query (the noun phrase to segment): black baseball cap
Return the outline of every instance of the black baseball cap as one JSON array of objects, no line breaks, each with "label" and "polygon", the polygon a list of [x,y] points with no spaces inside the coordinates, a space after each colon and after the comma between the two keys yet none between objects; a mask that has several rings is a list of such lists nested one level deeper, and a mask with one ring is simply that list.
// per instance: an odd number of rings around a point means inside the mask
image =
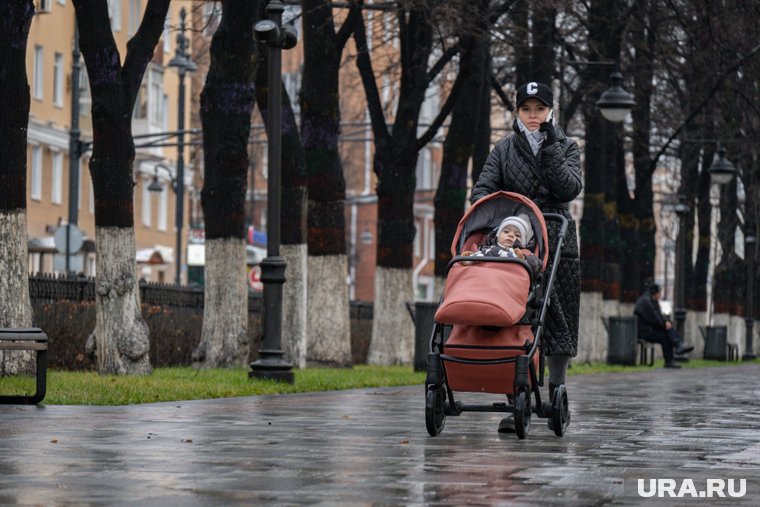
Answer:
[{"label": "black baseball cap", "polygon": [[551,108],[553,107],[553,94],[551,88],[543,83],[535,82],[529,82],[524,84],[517,90],[516,101],[516,106],[518,107],[526,100],[530,98],[536,98],[547,106]]},{"label": "black baseball cap", "polygon": [[661,289],[659,285],[655,283],[654,283],[650,285],[648,289],[649,293],[653,295],[659,293]]}]

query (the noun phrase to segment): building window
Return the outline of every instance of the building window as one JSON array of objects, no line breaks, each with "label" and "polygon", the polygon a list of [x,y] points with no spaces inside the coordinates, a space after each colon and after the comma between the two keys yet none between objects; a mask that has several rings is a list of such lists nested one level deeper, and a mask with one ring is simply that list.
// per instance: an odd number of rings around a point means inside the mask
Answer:
[{"label": "building window", "polygon": [[417,182],[416,187],[419,190],[427,190],[433,188],[432,161],[431,153],[429,148],[425,147],[420,151],[417,162],[416,175]]},{"label": "building window", "polygon": [[171,12],[167,10],[167,13],[164,24],[164,29],[162,37],[163,37],[163,49],[164,53],[169,53],[171,49],[170,45],[171,39],[170,33],[171,23]]},{"label": "building window", "polygon": [[77,183],[78,181],[77,196],[77,209],[81,211],[82,193],[82,163],[81,158],[77,163],[77,168],[76,168],[78,176]]},{"label": "building window", "polygon": [[51,0],[38,0],[37,7],[37,13],[47,13],[51,12]]},{"label": "building window", "polygon": [[34,50],[33,87],[33,95],[35,99],[42,100],[43,96],[43,46],[36,45]]},{"label": "building window", "polygon": [[32,146],[31,183],[31,198],[40,202],[42,194],[42,150],[40,146]]},{"label": "building window", "polygon": [[82,66],[79,77],[79,88],[80,92],[79,111],[80,117],[87,117],[89,114],[91,106],[91,100],[89,86],[89,80],[87,74],[86,68]]},{"label": "building window", "polygon": [[148,178],[143,178],[142,185],[142,224],[150,228],[151,222],[151,210],[152,204],[151,193],[148,189],[151,180]]},{"label": "building window", "polygon": [[138,91],[133,112],[132,119],[145,119],[147,116],[148,103],[148,99],[147,86],[145,80],[144,80],[139,90]]},{"label": "building window", "polygon": [[52,172],[51,195],[51,202],[54,204],[62,204],[63,167],[63,154],[55,150],[52,154]]},{"label": "building window", "polygon": [[53,80],[54,78],[53,101],[55,106],[60,108],[63,107],[63,84],[64,76],[63,67],[64,63],[62,54],[56,52],[54,56],[54,73]]},{"label": "building window", "polygon": [[111,28],[115,31],[120,31],[121,27],[121,0],[108,0],[108,9],[109,17],[111,24]]},{"label": "building window", "polygon": [[211,37],[215,32],[221,17],[221,6],[216,2],[206,2],[203,6],[203,17],[202,21],[203,33],[204,37]]},{"label": "building window", "polygon": [[94,204],[95,199],[94,198],[94,185],[91,181],[89,196],[88,203],[88,208],[90,213],[94,214],[95,205]]},{"label": "building window", "polygon": [[164,94],[162,100],[162,127],[164,131],[169,131],[169,117],[168,113],[169,107],[169,100],[168,95]]},{"label": "building window", "polygon": [[148,106],[150,113],[150,117],[151,123],[162,128],[164,119],[163,108],[163,99],[164,95],[163,90],[163,73],[155,69],[151,69],[149,73],[149,87]]},{"label": "building window", "polygon": [[161,231],[167,231],[168,200],[169,186],[164,184],[164,190],[160,192],[159,196],[159,205],[157,223],[157,228]]},{"label": "building window", "polygon": [[414,237],[413,246],[413,255],[416,257],[421,257],[421,246],[422,242],[421,237],[422,234],[419,227],[416,226],[416,232]]},{"label": "building window", "polygon": [[141,18],[141,0],[129,0],[129,14],[128,35],[131,36],[135,34],[139,26]]}]

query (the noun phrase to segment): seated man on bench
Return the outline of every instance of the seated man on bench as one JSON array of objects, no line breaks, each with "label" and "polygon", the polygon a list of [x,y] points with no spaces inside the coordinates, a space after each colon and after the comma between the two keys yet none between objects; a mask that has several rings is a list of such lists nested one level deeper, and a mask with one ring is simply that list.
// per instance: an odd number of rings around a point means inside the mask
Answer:
[{"label": "seated man on bench", "polygon": [[694,347],[686,345],[673,328],[672,322],[663,316],[659,304],[661,294],[660,285],[652,284],[644,294],[636,301],[634,313],[637,317],[638,325],[638,339],[653,343],[661,343],[666,368],[681,368],[674,360],[674,354],[684,354],[692,351]]}]

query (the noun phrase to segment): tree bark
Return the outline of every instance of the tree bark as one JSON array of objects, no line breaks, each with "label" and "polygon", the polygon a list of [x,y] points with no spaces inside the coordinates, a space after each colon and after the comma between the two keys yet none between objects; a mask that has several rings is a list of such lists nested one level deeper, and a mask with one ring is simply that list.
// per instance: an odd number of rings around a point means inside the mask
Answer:
[{"label": "tree bark", "polygon": [[352,366],[349,307],[349,287],[346,281],[348,261],[346,253],[345,208],[346,188],[338,145],[338,137],[341,117],[339,97],[339,75],[342,52],[347,37],[360,14],[356,9],[352,10],[340,31],[336,34],[331,3],[327,0],[304,0],[303,5],[303,28],[304,52],[303,83],[300,99],[304,150],[308,180],[308,301],[309,343],[307,357],[311,361],[341,366]]},{"label": "tree bark", "polygon": [[[601,92],[607,88],[609,71],[600,67],[590,66],[585,71],[591,84],[587,94],[584,109],[586,132],[584,183],[584,211],[580,226],[581,246],[581,283],[583,292],[602,292],[604,299],[619,299],[620,289],[619,240],[617,198],[620,188],[619,178],[623,167],[623,154],[620,127],[616,127],[602,118],[595,104]],[[590,60],[618,61],[620,53],[620,26],[618,21],[611,18],[611,13],[619,14],[622,8],[617,0],[596,0],[590,3],[588,18],[589,28],[589,46],[597,53],[591,55]],[[615,184],[609,184],[611,176]]]},{"label": "tree bark", "polygon": [[363,20],[355,25],[354,36],[358,51],[357,63],[367,98],[375,141],[374,170],[377,176],[378,224],[377,262],[373,332],[368,361],[373,364],[393,364],[410,361],[414,338],[412,322],[405,314],[405,303],[415,300],[412,285],[412,246],[415,233],[413,209],[416,180],[415,170],[418,151],[421,147],[416,136],[420,110],[428,83],[427,63],[431,53],[433,32],[427,6],[419,4],[397,12],[400,30],[401,76],[398,101],[392,132],[388,131],[367,46]]},{"label": "tree bark", "polygon": [[[247,148],[250,129],[250,120],[254,102],[254,76],[256,68],[253,33],[256,3],[246,0],[222,0],[222,19],[212,39],[209,70],[201,97],[201,117],[204,140],[204,184],[201,195],[206,234],[205,306],[219,311],[219,315],[207,315],[205,311],[201,341],[192,356],[206,368],[240,365],[246,356],[247,316],[247,293],[244,289],[245,279],[245,198],[249,160]],[[222,254],[225,258],[214,258]]]},{"label": "tree bark", "polygon": [[[472,127],[478,124],[483,103],[481,90],[491,80],[484,73],[489,55],[487,26],[481,25],[476,33],[465,35],[460,40],[460,72],[464,73],[467,77],[453,110],[450,124],[444,143],[440,176],[434,200],[435,246],[434,272],[436,277],[442,279],[446,276],[448,263],[451,259],[450,249],[454,234],[464,213],[468,181],[468,165],[475,146],[477,130]],[[488,0],[478,2],[478,20],[487,21]]]},{"label": "tree bark", "polygon": [[[30,106],[30,96],[25,57],[29,31],[35,8],[31,0],[4,2],[0,6],[0,66],[3,70],[0,74],[0,112],[4,118],[0,125],[0,327],[23,328],[32,326],[32,310],[29,297],[28,278],[27,213],[26,197],[27,169],[27,129]],[[34,365],[33,354],[28,351],[0,351],[0,375],[22,373],[32,373]]]},{"label": "tree bark", "polygon": [[80,44],[90,82],[92,99],[93,147],[90,169],[94,190],[97,255],[98,260],[95,333],[90,343],[94,342],[99,373],[104,374],[150,374],[148,328],[143,319],[140,310],[135,260],[133,199],[133,165],[135,150],[131,129],[131,115],[143,75],[162,32],[170,0],[149,0],[143,19],[135,35],[129,40],[123,66],[111,31],[106,0],[73,0],[80,36]]},{"label": "tree bark", "polygon": [[205,246],[206,254],[204,300],[203,325],[200,349],[194,352],[195,359],[203,359],[202,367],[235,367],[244,366],[248,357],[249,343],[247,331],[248,323],[248,291],[245,273],[245,249],[241,247],[240,239],[233,237],[226,238],[206,239]]}]

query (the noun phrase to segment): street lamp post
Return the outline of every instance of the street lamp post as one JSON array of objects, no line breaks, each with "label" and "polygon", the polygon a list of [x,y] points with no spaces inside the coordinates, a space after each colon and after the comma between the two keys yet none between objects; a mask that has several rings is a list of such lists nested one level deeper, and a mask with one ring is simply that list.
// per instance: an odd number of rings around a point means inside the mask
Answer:
[{"label": "street lamp post", "polygon": [[686,314],[685,305],[685,267],[686,245],[687,240],[686,221],[689,212],[689,208],[685,203],[685,197],[679,194],[678,201],[674,208],[678,218],[678,232],[676,240],[675,292],[674,303],[674,312],[676,331],[680,337],[684,337],[684,331]]},{"label": "street lamp post", "polygon": [[75,19],[74,24],[74,35],[72,53],[72,66],[71,83],[72,97],[71,123],[69,134],[69,192],[68,223],[66,227],[65,256],[65,269],[68,274],[71,270],[70,260],[72,254],[71,249],[72,225],[75,229],[78,222],[79,180],[79,165],[82,149],[80,138],[81,134],[79,127],[79,114],[80,90],[79,85],[81,69],[78,26]]},{"label": "street lamp post", "polygon": [[284,360],[281,345],[282,323],[282,296],[285,277],[286,262],[279,254],[281,202],[281,91],[282,84],[281,67],[281,51],[295,46],[297,39],[293,26],[282,26],[283,3],[278,0],[271,0],[266,9],[268,19],[257,22],[255,26],[255,34],[258,42],[267,47],[268,72],[268,159],[269,169],[267,205],[267,257],[261,261],[261,280],[264,284],[263,295],[263,318],[264,338],[259,353],[260,358],[250,364],[251,370],[248,377],[271,379],[284,382],[293,383],[292,364]]},{"label": "street lamp post", "polygon": [[754,266],[755,248],[757,239],[753,234],[748,233],[745,238],[745,260],[747,267],[747,280],[745,314],[746,334],[745,338],[746,342],[745,352],[742,357],[743,360],[753,360],[757,357],[754,353],[753,348],[754,305],[754,283],[755,279]]},{"label": "street lamp post", "polygon": [[604,118],[613,123],[619,123],[623,121],[635,105],[635,102],[632,94],[627,92],[622,88],[623,77],[616,69],[610,76],[610,88],[604,92],[596,102]]},{"label": "street lamp post", "polygon": [[185,22],[186,12],[184,6],[180,11],[180,17],[179,32],[176,39],[177,43],[175,56],[170,61],[167,66],[177,68],[179,78],[177,136],[177,145],[178,149],[176,166],[177,170],[176,185],[176,213],[175,220],[177,233],[176,246],[176,268],[175,281],[176,285],[181,285],[182,250],[182,232],[184,209],[184,131],[185,109],[185,73],[195,71],[197,67],[187,52],[189,41],[185,34],[186,28]]},{"label": "street lamp post", "polygon": [[[610,61],[591,61],[565,60],[563,51],[563,57],[561,62],[563,74],[565,65],[588,67],[605,67],[614,69],[609,77],[610,87],[601,94],[599,98],[595,103],[606,120],[615,123],[621,123],[627,116],[635,105],[634,95],[622,88],[623,77],[618,70],[618,63]],[[560,86],[559,107],[561,115],[564,112],[564,86]]]}]

